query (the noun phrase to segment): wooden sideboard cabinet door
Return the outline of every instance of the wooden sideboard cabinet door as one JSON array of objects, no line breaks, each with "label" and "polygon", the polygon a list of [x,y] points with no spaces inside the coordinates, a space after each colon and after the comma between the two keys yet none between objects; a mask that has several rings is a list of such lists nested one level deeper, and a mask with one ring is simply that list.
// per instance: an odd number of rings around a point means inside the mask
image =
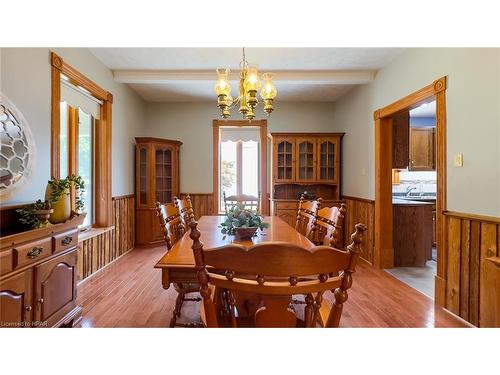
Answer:
[{"label": "wooden sideboard cabinet door", "polygon": [[32,287],[32,270],[30,269],[0,282],[0,317],[1,327],[16,327],[29,326],[32,321],[33,314]]},{"label": "wooden sideboard cabinet door", "polygon": [[41,322],[47,322],[47,326],[51,326],[75,306],[76,294],[76,250],[64,254],[49,261],[36,266],[35,281],[35,288],[36,292],[34,304],[36,304],[36,319]]}]

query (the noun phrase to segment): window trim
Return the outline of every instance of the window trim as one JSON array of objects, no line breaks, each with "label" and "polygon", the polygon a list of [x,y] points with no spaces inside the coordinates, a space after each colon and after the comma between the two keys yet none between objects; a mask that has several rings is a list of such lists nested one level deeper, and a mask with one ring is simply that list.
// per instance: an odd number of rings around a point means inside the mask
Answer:
[{"label": "window trim", "polygon": [[267,120],[263,119],[261,120],[254,120],[250,121],[246,120],[213,120],[213,191],[212,195],[213,207],[213,214],[218,215],[220,211],[219,186],[219,174],[220,154],[219,150],[220,136],[220,127],[244,127],[246,126],[259,127],[260,133],[260,138],[259,140],[260,146],[260,212],[264,215],[269,215],[268,182],[267,155],[268,148],[267,145]]},{"label": "window trim", "polygon": [[108,227],[112,225],[112,194],[111,185],[112,176],[111,149],[112,127],[112,111],[113,95],[86,77],[66,62],[54,52],[50,52],[51,74],[51,178],[60,178],[60,112],[61,90],[61,73],[69,78],[72,83],[82,87],[97,99],[101,100],[99,126],[95,128],[94,163],[94,227]]}]

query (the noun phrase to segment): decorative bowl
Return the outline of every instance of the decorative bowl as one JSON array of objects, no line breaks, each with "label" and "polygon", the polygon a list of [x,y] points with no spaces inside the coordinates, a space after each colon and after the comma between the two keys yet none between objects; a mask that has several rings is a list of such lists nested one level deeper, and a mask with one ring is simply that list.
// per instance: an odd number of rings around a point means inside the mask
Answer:
[{"label": "decorative bowl", "polygon": [[258,227],[237,227],[239,228],[234,228],[234,232],[235,236],[236,237],[240,239],[249,239],[253,237],[256,233]]}]

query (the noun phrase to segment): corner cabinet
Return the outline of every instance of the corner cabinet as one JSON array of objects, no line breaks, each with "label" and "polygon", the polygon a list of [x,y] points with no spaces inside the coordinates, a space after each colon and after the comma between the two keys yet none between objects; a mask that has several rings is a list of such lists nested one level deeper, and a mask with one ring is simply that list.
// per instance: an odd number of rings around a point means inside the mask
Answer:
[{"label": "corner cabinet", "polygon": [[146,137],[136,137],[136,144],[136,241],[137,245],[147,245],[156,243],[163,240],[155,209],[155,202],[167,203],[172,202],[174,197],[179,195],[179,152],[182,142],[174,140]]},{"label": "corner cabinet", "polygon": [[271,133],[272,141],[272,169],[273,173],[272,180],[272,194],[271,198],[273,214],[280,217],[288,223],[294,225],[297,213],[298,201],[302,192],[307,191],[317,197],[322,197],[326,206],[340,205],[341,153],[341,141],[344,133]]},{"label": "corner cabinet", "polygon": [[84,215],[76,215],[66,222],[48,227],[11,234],[0,238],[0,327],[71,327],[80,325],[82,308],[76,304],[77,293],[76,282],[77,275],[76,271],[78,236],[78,225],[82,224]]}]

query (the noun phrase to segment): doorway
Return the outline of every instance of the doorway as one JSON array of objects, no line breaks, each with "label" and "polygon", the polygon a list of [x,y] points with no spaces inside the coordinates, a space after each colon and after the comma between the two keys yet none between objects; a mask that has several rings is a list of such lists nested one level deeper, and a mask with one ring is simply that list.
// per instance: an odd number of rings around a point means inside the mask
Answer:
[{"label": "doorway", "polygon": [[445,96],[446,86],[446,77],[442,77],[431,84],[385,107],[379,109],[374,112],[375,134],[375,231],[374,264],[377,268],[392,269],[395,264],[393,202],[393,157],[398,157],[393,150],[393,127],[398,117],[426,103],[435,102],[435,159],[436,181],[436,254],[435,301],[437,305],[443,305],[445,292],[445,258],[443,214],[446,208],[446,100]]}]

